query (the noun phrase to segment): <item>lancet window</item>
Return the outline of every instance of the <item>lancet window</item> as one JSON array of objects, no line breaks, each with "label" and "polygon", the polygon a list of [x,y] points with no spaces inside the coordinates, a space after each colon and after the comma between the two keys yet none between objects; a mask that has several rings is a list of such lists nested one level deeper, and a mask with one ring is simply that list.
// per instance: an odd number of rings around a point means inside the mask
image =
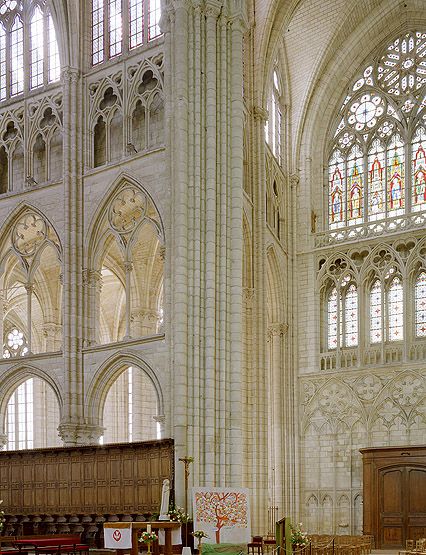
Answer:
[{"label": "lancet window", "polygon": [[18,387],[12,395],[7,406],[7,416],[8,450],[23,449],[29,449],[33,448],[34,434],[34,429],[33,425],[34,417],[33,408],[34,410],[33,393],[33,379],[28,379]]},{"label": "lancet window", "polygon": [[348,274],[343,279],[338,286],[333,287],[329,292],[327,299],[327,345],[329,350],[345,347],[353,347],[358,345],[358,293],[357,288]]},{"label": "lancet window", "polygon": [[426,337],[426,272],[422,271],[418,276],[415,282],[415,337],[422,338]]},{"label": "lancet window", "polygon": [[268,119],[265,128],[265,138],[270,147],[272,152],[280,165],[282,162],[282,147],[281,143],[282,121],[282,112],[280,103],[281,95],[281,85],[277,70],[274,70],[273,75],[270,94],[267,107],[268,111]]},{"label": "lancet window", "polygon": [[385,341],[402,341],[404,337],[404,313],[403,290],[402,280],[396,273],[395,268],[391,268],[387,273],[384,280],[376,279],[372,284],[370,290],[370,344],[376,344]]},{"label": "lancet window", "polygon": [[414,31],[399,36],[359,74],[347,93],[339,112],[330,149],[328,179],[328,228],[333,229],[400,217],[411,213],[426,210],[426,44],[426,33]]},{"label": "lancet window", "polygon": [[60,66],[59,53],[53,21],[45,2],[41,1],[25,2],[21,0],[0,0],[0,102],[25,92],[59,80],[60,76]]},{"label": "lancet window", "polygon": [[7,450],[14,450],[56,446],[61,444],[57,431],[60,417],[57,398],[51,386],[39,377],[29,377],[15,389],[9,399],[7,406],[5,424],[5,430],[7,434]]},{"label": "lancet window", "polygon": [[149,42],[161,35],[159,24],[161,13],[160,0],[91,0],[92,57],[92,65],[96,65]]}]

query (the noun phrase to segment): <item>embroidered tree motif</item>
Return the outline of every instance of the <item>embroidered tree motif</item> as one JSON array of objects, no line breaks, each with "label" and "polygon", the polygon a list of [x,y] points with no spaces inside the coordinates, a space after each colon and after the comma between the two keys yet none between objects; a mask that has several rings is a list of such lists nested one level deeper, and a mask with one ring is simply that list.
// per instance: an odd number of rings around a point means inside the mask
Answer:
[{"label": "embroidered tree motif", "polygon": [[215,527],[215,535],[216,543],[220,544],[220,531],[225,526],[246,527],[248,523],[247,506],[247,497],[245,493],[233,491],[229,492],[222,492],[207,491],[205,492],[197,492],[195,496],[196,500],[196,508],[197,514],[196,519],[199,523],[203,522]]}]

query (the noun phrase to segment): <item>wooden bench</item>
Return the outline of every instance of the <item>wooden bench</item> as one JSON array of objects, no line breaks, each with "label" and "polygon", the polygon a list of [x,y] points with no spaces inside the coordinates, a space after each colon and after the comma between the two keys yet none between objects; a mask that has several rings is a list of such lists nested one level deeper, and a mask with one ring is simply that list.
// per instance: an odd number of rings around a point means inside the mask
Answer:
[{"label": "wooden bench", "polygon": [[13,544],[15,548],[15,552],[23,555],[24,553],[33,552],[37,555],[39,554],[52,555],[70,554],[77,555],[88,554],[89,550],[89,546],[81,543],[81,539],[79,535],[58,535],[56,536],[46,536],[20,537],[14,540]]}]

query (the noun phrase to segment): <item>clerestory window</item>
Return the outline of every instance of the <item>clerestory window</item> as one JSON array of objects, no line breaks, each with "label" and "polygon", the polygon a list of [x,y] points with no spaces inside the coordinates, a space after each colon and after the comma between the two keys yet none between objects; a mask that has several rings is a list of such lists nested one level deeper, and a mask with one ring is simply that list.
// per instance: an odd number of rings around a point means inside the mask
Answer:
[{"label": "clerestory window", "polygon": [[161,13],[160,0],[91,0],[92,57],[92,65],[96,65],[109,59],[117,57],[125,51],[131,50],[156,38],[161,35],[159,24]]},{"label": "clerestory window", "polygon": [[426,33],[414,31],[398,36],[382,54],[365,67],[351,87],[340,109],[330,149],[328,179],[328,227],[333,229],[398,217],[426,210]]},{"label": "clerestory window", "polygon": [[30,1],[18,0],[0,0],[0,102],[10,98],[59,80],[60,76],[60,66],[59,53],[53,20],[45,1],[39,0]]}]

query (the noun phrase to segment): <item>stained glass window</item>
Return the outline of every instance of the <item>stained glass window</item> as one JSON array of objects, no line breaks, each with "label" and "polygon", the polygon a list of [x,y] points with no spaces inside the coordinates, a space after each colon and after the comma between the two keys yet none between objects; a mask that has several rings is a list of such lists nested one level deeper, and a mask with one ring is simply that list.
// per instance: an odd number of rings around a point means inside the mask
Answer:
[{"label": "stained glass window", "polygon": [[418,211],[424,209],[426,206],[426,132],[424,127],[420,126],[416,130],[414,134],[412,149],[412,211]]},{"label": "stained glass window", "polygon": [[60,76],[60,63],[59,52],[57,43],[55,30],[52,17],[49,13],[48,18],[48,82],[50,83],[59,80]]},{"label": "stained glass window", "polygon": [[122,23],[121,0],[109,0],[108,8],[109,18],[109,57],[111,58],[120,54],[122,50]]},{"label": "stained glass window", "polygon": [[23,0],[0,0],[0,101],[23,93],[25,89],[35,89],[52,82],[58,81],[60,77],[60,67],[59,54],[53,22],[45,1],[41,0],[34,1],[28,0],[24,10]]},{"label": "stained glass window", "polygon": [[148,17],[148,40],[152,40],[160,35],[161,33],[159,26],[159,23],[161,15],[161,5],[160,0],[146,0],[149,2]]},{"label": "stained glass window", "polygon": [[422,271],[419,275],[415,283],[415,333],[416,337],[426,337],[426,272]]},{"label": "stained glass window", "polygon": [[103,0],[92,0],[92,64],[95,65],[104,61],[104,29],[103,31],[104,23],[104,11]]},{"label": "stained glass window", "polygon": [[137,47],[143,43],[143,4],[142,0],[129,0],[129,26],[130,48]]},{"label": "stained glass window", "polygon": [[395,277],[392,281],[388,290],[387,295],[388,317],[388,341],[398,341],[403,340],[403,291],[402,284],[399,278]]},{"label": "stained glass window", "polygon": [[424,123],[415,127],[416,121],[426,121],[426,33],[415,31],[398,36],[360,72],[347,92],[339,112],[333,136],[330,142],[328,202],[328,226],[330,230],[346,226],[357,226],[384,219],[409,215],[410,211],[426,210],[425,130]]},{"label": "stained glass window", "polygon": [[12,97],[23,92],[24,84],[23,46],[23,25],[19,17],[17,15],[11,30],[10,37],[11,63],[10,61],[11,71],[11,82],[10,87],[11,91],[10,93]]},{"label": "stained glass window", "polygon": [[376,280],[373,284],[371,288],[370,295],[370,343],[377,343],[382,341],[382,327],[383,323],[382,300],[382,288],[380,280]]},{"label": "stained glass window", "polygon": [[159,25],[161,14],[161,0],[92,0],[91,20],[92,24],[92,65],[96,65],[141,45],[145,42],[153,40],[162,34]]},{"label": "stained glass window", "polygon": [[358,296],[356,286],[352,283],[346,291],[345,300],[345,309],[344,313],[345,319],[345,346],[349,347],[358,346]]},{"label": "stained glass window", "polygon": [[358,345],[358,295],[356,285],[350,282],[350,277],[348,274],[341,282],[338,287],[333,287],[328,296],[327,301],[327,343],[328,349],[333,349],[347,347],[353,347]]},{"label": "stained glass window", "polygon": [[277,70],[274,70],[273,74],[269,100],[268,101],[268,119],[265,126],[265,138],[271,149],[272,153],[281,165],[282,159],[281,130],[282,128],[282,116],[279,99],[281,94],[280,89],[280,83]]},{"label": "stained glass window", "polygon": [[336,150],[331,157],[329,169],[329,213],[330,227],[332,228],[344,226],[344,213],[346,212],[345,191],[345,179],[344,162],[342,154],[339,150]]},{"label": "stained glass window", "polygon": [[347,219],[348,223],[362,223],[363,219],[363,185],[364,171],[363,154],[359,145],[355,145],[350,151],[347,163],[347,191],[348,195],[347,204]]},{"label": "stained glass window", "polygon": [[36,88],[43,84],[43,68],[44,48],[43,15],[38,5],[33,14],[30,24],[30,56],[31,60],[30,73],[30,88]]},{"label": "stained glass window", "polygon": [[7,68],[6,70],[7,65],[6,58],[7,60],[6,39],[6,32],[2,24],[0,22],[0,100],[4,100],[7,95]]},{"label": "stained glass window", "polygon": [[385,178],[386,174],[385,159],[385,154],[384,147],[379,139],[374,140],[371,148],[368,154],[368,189],[369,193],[368,214],[370,220],[375,220],[383,218],[385,211]]},{"label": "stained glass window", "polygon": [[404,145],[399,135],[394,135],[389,144],[387,152],[387,180],[388,214],[390,216],[396,216],[404,213]]},{"label": "stained glass window", "polygon": [[328,298],[328,312],[327,310],[328,320],[327,324],[328,330],[328,349],[336,349],[338,345],[338,328],[339,324],[338,317],[338,302],[337,289],[333,288]]}]

